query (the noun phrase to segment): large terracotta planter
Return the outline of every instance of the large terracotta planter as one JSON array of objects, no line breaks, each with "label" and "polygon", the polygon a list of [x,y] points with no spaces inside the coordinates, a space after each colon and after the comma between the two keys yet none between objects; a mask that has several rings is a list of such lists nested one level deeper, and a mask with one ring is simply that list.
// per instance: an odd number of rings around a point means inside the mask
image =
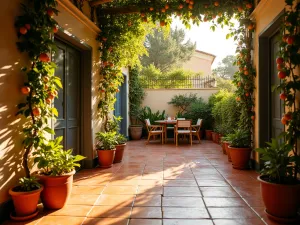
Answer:
[{"label": "large terracotta planter", "polygon": [[215,132],[211,132],[212,136],[212,141],[215,142],[216,134]]},{"label": "large terracotta planter", "polygon": [[103,168],[107,168],[111,167],[114,161],[116,149],[112,149],[114,150],[97,150],[98,158],[99,167]]},{"label": "large terracotta planter", "polygon": [[126,142],[125,144],[116,145],[116,150],[114,159],[113,163],[117,163],[122,162],[124,151],[126,146]]},{"label": "large terracotta planter", "polygon": [[232,162],[229,149],[228,147],[230,144],[230,143],[225,141],[224,144],[225,151],[227,155],[229,163],[230,162]]},{"label": "large terracotta planter", "polygon": [[206,140],[212,140],[212,130],[205,130],[205,134]]},{"label": "large terracotta planter", "polygon": [[16,187],[9,189],[9,193],[12,197],[13,202],[15,210],[16,217],[20,219],[18,220],[24,220],[21,218],[32,218],[31,215],[35,214],[37,211],[37,206],[40,196],[41,193],[44,188],[42,184],[40,189],[39,189],[27,192],[19,192],[15,191]]},{"label": "large terracotta planter", "polygon": [[219,133],[215,133],[215,143],[219,144],[220,142],[220,134]]},{"label": "large terracotta planter", "polygon": [[300,184],[294,185],[287,185],[271,183],[264,180],[264,175],[257,178],[260,182],[262,198],[266,208],[266,212],[269,218],[277,221],[281,223],[287,223],[295,221],[297,217],[297,211],[300,206]]},{"label": "large terracotta planter", "polygon": [[250,148],[236,148],[229,146],[228,147],[230,154],[230,155],[232,162],[233,168],[238,169],[248,169],[249,167],[249,162],[251,154],[252,149]]},{"label": "large terracotta planter", "polygon": [[41,198],[44,206],[45,207],[49,209],[59,209],[64,207],[68,200],[72,191],[73,179],[73,175],[75,174],[75,170],[71,172],[70,173],[59,176],[52,176],[38,175],[39,181],[41,183],[44,185],[44,189],[41,194]]},{"label": "large terracotta planter", "polygon": [[221,142],[221,145],[223,154],[225,154],[226,155],[225,142]]},{"label": "large terracotta planter", "polygon": [[134,126],[135,125],[131,125],[129,128],[131,138],[134,140],[140,140],[142,135],[142,131],[143,127],[138,125]]}]

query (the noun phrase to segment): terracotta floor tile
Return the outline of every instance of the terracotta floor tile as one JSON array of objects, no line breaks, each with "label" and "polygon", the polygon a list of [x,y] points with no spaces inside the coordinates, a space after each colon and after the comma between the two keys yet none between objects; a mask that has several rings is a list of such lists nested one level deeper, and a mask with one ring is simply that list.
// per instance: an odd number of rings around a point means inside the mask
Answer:
[{"label": "terracotta floor tile", "polygon": [[103,190],[105,186],[73,186],[72,190],[72,194],[78,194],[93,195],[97,195],[101,194],[101,193]]},{"label": "terracotta floor tile", "polygon": [[139,180],[138,183],[138,185],[143,186],[153,186],[162,185],[163,181],[162,183],[162,180]]},{"label": "terracotta floor tile", "polygon": [[110,179],[100,179],[94,180],[91,178],[89,179],[82,179],[75,181],[74,180],[74,185],[78,185],[91,186],[104,186],[109,183]]},{"label": "terracotta floor tile", "polygon": [[248,219],[217,219],[213,220],[214,224],[217,225],[265,225],[260,218],[250,218]]},{"label": "terracotta floor tile", "polygon": [[230,187],[200,187],[200,191],[201,190],[204,197],[239,197],[239,195]]},{"label": "terracotta floor tile", "polygon": [[[128,223],[128,219],[120,218],[87,218],[83,223],[83,225],[127,225]],[[69,225],[71,225],[70,223]]]},{"label": "terracotta floor tile", "polygon": [[27,221],[17,222],[19,221],[8,220],[0,224],[3,225],[35,225],[42,219],[40,218],[35,218]]},{"label": "terracotta floor tile", "polygon": [[161,186],[138,186],[138,194],[150,195],[154,194],[155,195],[162,195],[163,193],[163,187]]},{"label": "terracotta floor tile", "polygon": [[242,198],[218,198],[208,197],[204,197],[204,201],[207,207],[233,207],[242,206],[246,207],[247,206],[245,202],[244,202]]},{"label": "terracotta floor tile", "polygon": [[94,206],[91,211],[88,215],[88,217],[107,218],[129,218],[131,213],[131,207],[127,207],[111,206]]},{"label": "terracotta floor tile", "polygon": [[162,214],[161,207],[133,207],[131,218],[137,218],[154,219],[158,219],[162,218]]},{"label": "terracotta floor tile", "polygon": [[206,218],[210,218],[206,208],[181,208],[167,207],[163,207],[163,218],[166,219],[168,218],[173,219],[197,219]]},{"label": "terracotta floor tile", "polygon": [[246,198],[244,198],[247,203],[252,207],[264,207],[264,203],[261,197],[260,198],[256,198],[248,197]]},{"label": "terracotta floor tile", "polygon": [[78,194],[72,194],[70,197],[70,198],[67,203],[69,205],[94,205],[94,204],[100,195],[94,195]]},{"label": "terracotta floor tile", "polygon": [[80,217],[62,216],[46,216],[42,218],[42,220],[37,224],[44,225],[71,225],[69,224],[76,225],[81,225],[85,218],[86,217]]},{"label": "terracotta floor tile", "polygon": [[252,210],[251,208],[247,207],[233,207],[231,208],[208,208],[209,212],[211,215],[213,219],[219,218],[221,219],[226,218],[230,219],[239,218],[254,218],[258,217]]},{"label": "terracotta floor tile", "polygon": [[95,204],[95,205],[112,206],[129,207],[133,205],[133,202],[135,198],[135,195],[108,195],[102,194]]},{"label": "terracotta floor tile", "polygon": [[67,205],[63,208],[55,211],[50,212],[48,215],[55,216],[70,216],[81,217],[85,217],[91,209],[92,207],[93,206],[75,205]]},{"label": "terracotta floor tile", "polygon": [[106,187],[103,191],[103,194],[114,195],[126,195],[130,194],[128,195],[136,194],[137,190],[137,186],[110,186]]},{"label": "terracotta floor tile", "polygon": [[122,180],[111,180],[108,184],[108,186],[135,186],[139,184],[139,179],[132,179],[126,180],[120,179]]},{"label": "terracotta floor tile", "polygon": [[160,219],[131,219],[129,223],[129,225],[162,225],[162,220]]},{"label": "terracotta floor tile", "polygon": [[219,174],[212,174],[208,176],[209,175],[201,174],[194,174],[195,179],[200,182],[202,181],[200,180],[224,180],[224,178]]},{"label": "terracotta floor tile", "polygon": [[163,186],[167,186],[182,187],[191,187],[196,186],[197,188],[197,184],[195,180],[164,180]]},{"label": "terracotta floor tile", "polygon": [[164,187],[164,196],[201,196],[201,195],[200,191],[198,187]]},{"label": "terracotta floor tile", "polygon": [[202,198],[198,197],[163,197],[162,200],[162,206],[167,207],[175,207],[192,208],[198,208],[205,207],[204,203]]},{"label": "terracotta floor tile", "polygon": [[213,224],[212,220],[211,220],[205,219],[207,220],[201,219],[190,219],[192,220],[184,219],[164,219],[163,222],[164,225],[213,225]]},{"label": "terracotta floor tile", "polygon": [[224,180],[199,180],[198,181],[197,180],[198,186],[205,187],[216,187],[231,186]]},{"label": "terracotta floor tile", "polygon": [[139,206],[156,206],[160,207],[162,204],[161,195],[137,195],[137,196],[134,202],[134,207]]}]

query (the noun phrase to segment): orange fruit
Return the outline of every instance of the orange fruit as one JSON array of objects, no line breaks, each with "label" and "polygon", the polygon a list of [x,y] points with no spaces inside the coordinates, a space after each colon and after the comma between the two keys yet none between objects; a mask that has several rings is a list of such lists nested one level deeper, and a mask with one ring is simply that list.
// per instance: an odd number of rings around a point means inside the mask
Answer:
[{"label": "orange fruit", "polygon": [[283,118],[282,116],[281,123],[285,125],[287,124],[287,121],[284,116]]},{"label": "orange fruit", "polygon": [[25,27],[21,27],[19,30],[20,33],[24,35],[27,33],[27,29]]},{"label": "orange fruit", "polygon": [[30,93],[30,88],[27,86],[23,86],[21,89],[22,94],[27,95]]},{"label": "orange fruit", "polygon": [[45,53],[41,53],[39,56],[39,60],[42,62],[49,62],[50,60],[49,56]]},{"label": "orange fruit", "polygon": [[36,116],[40,116],[41,112],[40,108],[38,108],[34,107],[32,110],[33,115]]}]

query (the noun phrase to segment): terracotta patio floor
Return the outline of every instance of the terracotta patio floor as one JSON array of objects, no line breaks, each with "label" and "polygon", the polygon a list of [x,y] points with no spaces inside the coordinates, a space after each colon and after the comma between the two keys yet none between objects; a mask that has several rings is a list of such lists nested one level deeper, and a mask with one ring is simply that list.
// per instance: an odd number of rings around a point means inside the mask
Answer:
[{"label": "terracotta patio floor", "polygon": [[260,194],[259,182],[255,178],[259,175],[253,170],[242,171],[233,169],[228,161],[227,156],[222,154],[220,146],[209,141],[202,141],[202,145],[196,143],[192,146],[183,143],[176,147],[170,140],[168,144],[162,145],[156,142],[145,145],[145,140],[140,141],[129,141],[123,162],[115,165],[108,169],[101,169],[83,170],[76,174],[72,195],[66,207],[56,211],[42,211],[36,219],[32,221],[19,223],[8,221],[4,224],[15,224],[62,225],[66,224],[71,225],[83,224],[88,225],[214,225],[245,225],[278,224],[271,221],[265,216]]}]

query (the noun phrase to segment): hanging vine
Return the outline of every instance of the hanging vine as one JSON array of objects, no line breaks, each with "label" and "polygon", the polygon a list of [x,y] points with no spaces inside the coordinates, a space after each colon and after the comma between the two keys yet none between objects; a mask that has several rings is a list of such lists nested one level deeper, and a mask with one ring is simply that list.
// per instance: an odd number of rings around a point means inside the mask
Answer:
[{"label": "hanging vine", "polygon": [[[295,165],[299,164],[299,160],[300,154],[298,148],[300,133],[300,114],[299,103],[300,79],[299,75],[300,55],[300,3],[295,0],[286,0],[286,9],[282,29],[282,39],[281,39],[279,56],[276,60],[278,72],[278,77],[280,80],[280,84],[275,88],[281,92],[279,96],[282,101],[285,108],[285,112],[281,120],[282,124],[287,125],[286,133],[287,143],[294,147],[293,152],[294,157],[293,160],[297,160]],[[296,167],[294,172],[296,180],[297,173],[300,173],[299,168]]]},{"label": "hanging vine", "polygon": [[253,95],[254,85],[255,70],[252,65],[251,56],[251,49],[252,33],[254,30],[254,25],[247,19],[253,9],[253,1],[237,0],[212,1],[209,3],[204,3],[200,1],[188,0],[168,0],[163,1],[149,0],[145,1],[129,0],[118,0],[104,4],[97,8],[97,12],[99,24],[101,31],[97,39],[100,43],[101,61],[101,81],[99,85],[99,90],[101,97],[98,107],[100,116],[106,121],[109,113],[113,108],[115,100],[115,95],[118,91],[118,87],[122,82],[122,76],[120,68],[124,66],[133,65],[138,61],[138,55],[145,53],[143,43],[146,32],[142,23],[155,24],[159,26],[169,26],[174,15],[180,18],[184,25],[189,28],[191,23],[199,25],[202,22],[212,21],[211,29],[214,31],[217,26],[228,26],[233,27],[234,25],[230,20],[234,18],[239,20],[243,20],[243,24],[237,29],[228,34],[227,38],[234,36],[234,39],[240,43],[237,51],[239,55],[237,63],[243,70],[235,75],[235,82],[238,86],[237,95],[243,110],[241,118],[241,122],[240,126],[248,130],[252,130],[254,117],[253,106],[254,108],[254,99]]},{"label": "hanging vine", "polygon": [[22,115],[27,119],[23,126],[24,139],[23,142],[25,150],[22,164],[25,171],[26,177],[30,178],[30,172],[28,164],[28,156],[33,149],[39,147],[46,139],[46,133],[53,134],[55,133],[48,125],[50,119],[57,115],[57,111],[52,105],[52,101],[57,95],[58,88],[61,88],[61,83],[59,78],[54,75],[55,63],[50,62],[50,51],[56,47],[51,36],[58,31],[57,23],[52,17],[59,12],[56,10],[57,2],[54,0],[30,0],[28,5],[22,4],[23,15],[18,17],[15,25],[18,32],[19,41],[16,43],[20,51],[27,53],[30,61],[28,66],[24,66],[22,70],[25,74],[25,81],[21,91],[26,97],[23,103],[18,104],[18,110],[17,115]]}]

